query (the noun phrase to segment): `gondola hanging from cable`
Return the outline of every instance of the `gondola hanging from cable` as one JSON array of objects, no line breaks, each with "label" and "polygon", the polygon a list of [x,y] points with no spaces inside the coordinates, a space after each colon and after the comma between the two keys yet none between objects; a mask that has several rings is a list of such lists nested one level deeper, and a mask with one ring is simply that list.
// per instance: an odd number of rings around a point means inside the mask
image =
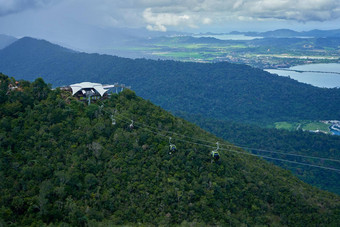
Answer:
[{"label": "gondola hanging from cable", "polygon": [[112,123],[112,125],[116,125],[116,120],[113,115],[110,116]]},{"label": "gondola hanging from cable", "polygon": [[218,161],[220,157],[219,154],[218,149],[219,151],[219,142],[216,142],[217,148],[215,150],[211,151],[212,161]]},{"label": "gondola hanging from cable", "polygon": [[171,139],[173,138],[169,137],[169,154],[171,154],[177,150],[177,149],[176,145],[171,143]]},{"label": "gondola hanging from cable", "polygon": [[130,123],[129,127],[131,130],[134,129],[134,122],[135,121],[131,120],[131,125]]}]

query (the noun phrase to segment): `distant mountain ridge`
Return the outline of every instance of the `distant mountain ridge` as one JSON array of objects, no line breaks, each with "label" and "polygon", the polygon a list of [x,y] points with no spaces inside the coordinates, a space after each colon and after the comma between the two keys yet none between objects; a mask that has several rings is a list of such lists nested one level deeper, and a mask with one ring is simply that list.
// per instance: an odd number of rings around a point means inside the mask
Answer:
[{"label": "distant mountain ridge", "polygon": [[54,86],[64,85],[84,81],[96,81],[104,83],[123,82],[131,86],[140,95],[169,110],[191,112],[197,112],[214,118],[252,122],[280,121],[301,119],[336,119],[340,114],[340,89],[323,89],[300,83],[291,79],[272,75],[259,69],[252,68],[248,66],[224,62],[213,64],[194,63],[190,62],[160,61],[141,59],[136,60],[106,55],[79,53],[50,43],[46,41],[29,38],[23,38],[0,51],[0,71],[9,75],[13,75],[20,79],[33,80],[38,77],[42,77]]},{"label": "distant mountain ridge", "polygon": [[[129,86],[139,95],[168,110],[175,112],[180,111],[192,114],[199,114],[203,117],[218,120],[226,120],[265,125],[277,121],[305,119],[336,119],[340,115],[340,89],[325,89],[313,87],[287,78],[272,75],[261,70],[238,64],[222,63],[213,64],[187,63],[171,61],[158,61],[142,59],[130,59],[106,55],[79,53],[58,46],[45,41],[28,38],[24,38],[14,43],[0,52],[0,72],[22,79],[33,80],[38,77],[42,77],[54,86],[67,85],[78,82],[87,81],[106,83],[123,83]],[[311,153],[311,149],[302,149],[300,153],[307,154]],[[314,170],[305,174],[320,174]],[[228,132],[236,135],[243,132]],[[322,188],[333,188],[337,185]],[[293,149],[299,150],[299,145]],[[272,141],[270,137],[264,139]],[[220,136],[227,134],[222,132]],[[207,125],[202,123],[202,127]],[[333,150],[337,151],[336,146]]]},{"label": "distant mountain ridge", "polygon": [[273,31],[259,32],[239,32],[235,31],[230,33],[231,34],[238,34],[236,35],[242,34],[247,36],[264,37],[268,37],[266,38],[273,37],[279,38],[288,37],[312,37],[316,38],[333,37],[340,37],[340,29],[328,30],[322,30],[314,29],[314,30],[298,32],[293,30],[287,29],[278,29]]}]

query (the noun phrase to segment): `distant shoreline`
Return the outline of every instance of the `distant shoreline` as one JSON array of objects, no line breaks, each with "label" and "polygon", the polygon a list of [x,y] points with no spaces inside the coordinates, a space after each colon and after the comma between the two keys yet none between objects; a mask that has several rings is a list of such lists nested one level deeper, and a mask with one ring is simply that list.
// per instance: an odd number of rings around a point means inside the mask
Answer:
[{"label": "distant shoreline", "polygon": [[270,73],[279,75],[280,76],[288,77],[296,80],[302,83],[306,83],[317,87],[326,88],[340,88],[340,63],[315,63],[311,64],[297,65],[289,68],[265,69],[264,70]]},{"label": "distant shoreline", "polygon": [[319,73],[334,74],[339,74],[340,76],[340,72],[336,72],[320,71],[304,70],[297,70],[286,68],[280,68],[279,70],[287,71],[291,71],[301,73],[306,72],[315,73]]}]

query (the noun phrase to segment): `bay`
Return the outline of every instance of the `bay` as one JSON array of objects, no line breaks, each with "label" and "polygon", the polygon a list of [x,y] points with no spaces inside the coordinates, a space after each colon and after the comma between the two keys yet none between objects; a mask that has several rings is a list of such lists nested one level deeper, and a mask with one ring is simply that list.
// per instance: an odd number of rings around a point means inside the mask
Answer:
[{"label": "bay", "polygon": [[328,88],[333,88],[340,87],[340,63],[329,63],[327,64],[316,64],[300,65],[288,68],[278,69],[264,69],[272,74],[276,74],[280,76],[287,76],[300,82],[310,84],[314,86]]},{"label": "bay", "polygon": [[264,37],[258,37],[246,36],[242,34],[240,35],[221,34],[216,34],[214,35],[194,35],[193,37],[197,38],[204,37],[210,37],[215,38],[221,40],[250,40],[257,39],[261,39]]},{"label": "bay", "polygon": [[334,135],[340,136],[340,131],[331,130],[331,131],[333,134]]}]

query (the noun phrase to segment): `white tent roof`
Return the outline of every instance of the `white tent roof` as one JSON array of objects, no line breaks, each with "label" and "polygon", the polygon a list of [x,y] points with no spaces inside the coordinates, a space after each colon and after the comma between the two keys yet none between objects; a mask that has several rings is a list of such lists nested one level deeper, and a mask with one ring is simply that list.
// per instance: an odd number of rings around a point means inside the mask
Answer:
[{"label": "white tent roof", "polygon": [[[103,85],[98,83],[86,82],[81,82],[83,83],[79,83],[70,85],[70,86],[72,90],[72,95],[76,94],[79,91],[83,89],[95,89],[102,97],[106,91],[109,91],[105,89],[104,89]],[[108,88],[107,86],[104,88]]]}]

